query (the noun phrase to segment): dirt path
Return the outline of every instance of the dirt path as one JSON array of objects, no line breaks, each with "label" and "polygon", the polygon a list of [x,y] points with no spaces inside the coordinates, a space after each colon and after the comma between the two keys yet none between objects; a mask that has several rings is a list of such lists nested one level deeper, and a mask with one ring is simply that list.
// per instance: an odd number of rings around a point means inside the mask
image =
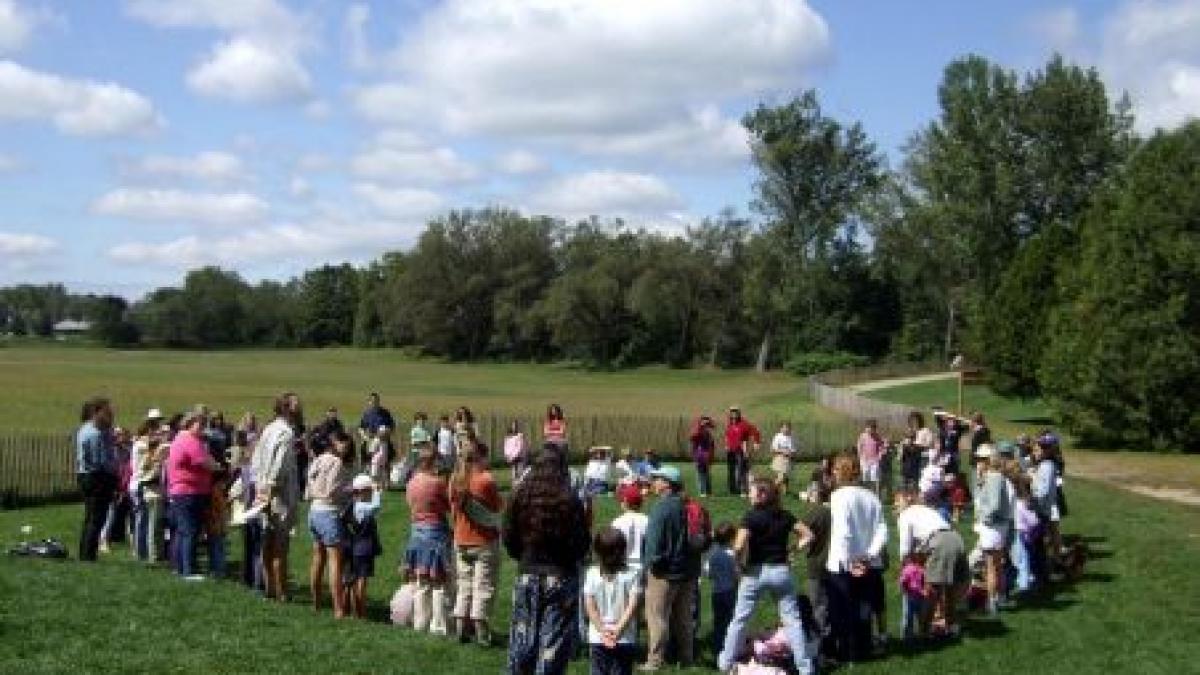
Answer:
[{"label": "dirt path", "polygon": [[935,381],[954,378],[957,374],[953,372],[944,372],[901,378],[896,378],[872,381],[851,385],[846,388],[854,392],[860,393],[931,381]]}]

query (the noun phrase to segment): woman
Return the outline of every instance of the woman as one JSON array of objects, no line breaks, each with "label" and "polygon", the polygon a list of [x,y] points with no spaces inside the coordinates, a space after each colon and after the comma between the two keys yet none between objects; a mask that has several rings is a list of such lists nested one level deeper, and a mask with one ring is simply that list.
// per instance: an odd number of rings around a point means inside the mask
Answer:
[{"label": "woman", "polygon": [[882,562],[881,555],[887,543],[888,531],[880,501],[873,492],[859,485],[860,469],[856,455],[850,452],[836,457],[833,466],[835,488],[830,499],[830,543],[827,561],[829,617],[836,657],[842,661],[857,660],[869,657],[871,645],[871,626],[868,616],[881,608],[883,600]]},{"label": "woman", "polygon": [[580,566],[589,546],[589,532],[583,504],[571,490],[559,457],[554,452],[543,452],[535,460],[514,494],[504,522],[502,539],[509,555],[519,562],[514,586],[507,672],[513,675],[565,672],[578,638],[579,586]]},{"label": "woman", "polygon": [[246,433],[248,447],[252,447],[256,444],[261,433],[256,415],[252,412],[247,411],[242,416],[235,430]]},{"label": "woman", "polygon": [[344,562],[341,550],[347,535],[341,519],[341,512],[346,507],[350,479],[346,464],[353,445],[352,439],[343,431],[336,431],[331,438],[332,443],[329,451],[318,456],[308,468],[305,497],[310,503],[308,519],[313,545],[309,579],[314,610],[320,610],[322,584],[327,561],[329,569],[328,581],[335,618],[343,618],[346,614],[343,594],[341,590]]},{"label": "woman", "polygon": [[525,435],[520,428],[520,423],[516,420],[511,420],[504,442],[504,456],[510,467],[513,484],[529,463],[528,453],[529,449],[528,442]]},{"label": "woman", "polygon": [[1004,592],[1004,553],[1006,549],[1006,539],[1011,529],[1014,500],[1014,491],[1012,485],[1002,473],[1003,461],[993,445],[985,443],[975,451],[976,465],[975,511],[976,517],[975,531],[978,535],[978,545],[984,556],[985,578],[988,596],[988,613],[994,616],[998,614],[1001,596]]},{"label": "woman", "polygon": [[206,519],[209,507],[214,472],[221,468],[208,451],[203,440],[207,419],[202,409],[197,408],[183,418],[181,429],[171,444],[168,459],[168,491],[173,515],[175,547],[174,552],[177,571],[182,576],[189,579],[197,578],[195,567],[196,549],[202,526]]},{"label": "woman", "polygon": [[761,593],[765,591],[777,599],[779,615],[788,639],[797,671],[803,675],[813,671],[812,655],[808,651],[808,645],[788,562],[788,541],[792,533],[800,534],[804,532],[793,515],[779,506],[780,492],[778,485],[769,478],[760,476],[753,479],[751,493],[751,509],[744,517],[737,531],[733,546],[734,553],[744,564],[744,570],[739,583],[737,601],[722,650],[718,657],[718,670],[728,672],[742,646],[744,633]]},{"label": "woman", "polygon": [[553,446],[560,454],[565,467],[568,448],[568,433],[567,424],[563,410],[558,404],[549,404],[543,426],[543,441],[546,446]]},{"label": "woman", "polygon": [[712,491],[711,483],[710,466],[715,453],[715,441],[712,431],[714,423],[711,417],[707,415],[701,415],[697,420],[692,429],[690,436],[691,452],[699,480],[699,491],[701,497],[707,497]]},{"label": "woman", "polygon": [[453,614],[455,629],[460,641],[467,641],[468,629],[473,632],[476,642],[482,645],[491,645],[490,616],[499,568],[499,533],[502,502],[496,482],[488,466],[488,449],[471,431],[466,439],[465,452],[460,455],[450,482],[450,499],[454,522],[454,536],[457,588]]},{"label": "woman", "polygon": [[404,561],[404,574],[406,581],[415,582],[413,618],[413,625],[416,630],[429,632],[436,635],[447,635],[447,629],[445,589],[450,570],[450,532],[448,522],[450,507],[447,483],[439,474],[438,453],[427,445],[419,450],[415,472],[407,485],[406,498],[410,511],[412,527]]},{"label": "woman", "polygon": [[113,431],[113,447],[117,477],[117,486],[110,504],[100,536],[99,551],[110,552],[109,543],[125,543],[132,509],[129,489],[131,474],[131,437],[129,431],[122,427],[116,427]]}]

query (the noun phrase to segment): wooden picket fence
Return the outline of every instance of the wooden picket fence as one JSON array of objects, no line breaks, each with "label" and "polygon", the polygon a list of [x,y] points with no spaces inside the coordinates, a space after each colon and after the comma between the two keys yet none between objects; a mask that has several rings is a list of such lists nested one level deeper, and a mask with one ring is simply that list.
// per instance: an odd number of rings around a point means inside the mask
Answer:
[{"label": "wooden picket fence", "polygon": [[[64,433],[18,433],[0,434],[0,507],[9,508],[78,499],[75,471],[74,437]],[[584,415],[568,419],[570,459],[573,463],[583,463],[587,448],[597,445],[607,445],[618,449],[629,447],[641,450],[652,448],[666,461],[685,462],[690,460],[688,436],[693,420],[682,416]],[[849,421],[845,423],[798,423],[792,431],[804,460],[844,449],[853,443],[857,429],[856,424]],[[498,464],[502,463],[503,439],[510,424],[515,420],[534,448],[542,444],[542,418],[529,413],[497,413],[484,414],[476,419],[481,438],[493,449],[493,460]],[[767,446],[782,420],[773,418],[760,419],[751,417],[751,421],[761,430],[763,445]],[[401,424],[397,432],[398,439],[407,440],[408,426]],[[721,448],[722,420],[718,419],[717,444]]]}]

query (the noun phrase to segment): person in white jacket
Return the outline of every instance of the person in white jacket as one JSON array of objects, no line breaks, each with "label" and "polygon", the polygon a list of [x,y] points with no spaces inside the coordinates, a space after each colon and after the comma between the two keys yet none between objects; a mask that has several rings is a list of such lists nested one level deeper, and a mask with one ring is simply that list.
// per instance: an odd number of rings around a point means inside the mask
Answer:
[{"label": "person in white jacket", "polygon": [[871,622],[860,609],[869,604],[872,614],[882,613],[884,591],[882,554],[888,541],[888,530],[881,502],[874,492],[859,485],[861,473],[858,459],[851,455],[842,455],[835,459],[833,470],[835,487],[830,500],[831,520],[830,541],[826,569],[829,574],[829,616],[836,658],[841,661],[859,660],[869,657],[871,649]]}]

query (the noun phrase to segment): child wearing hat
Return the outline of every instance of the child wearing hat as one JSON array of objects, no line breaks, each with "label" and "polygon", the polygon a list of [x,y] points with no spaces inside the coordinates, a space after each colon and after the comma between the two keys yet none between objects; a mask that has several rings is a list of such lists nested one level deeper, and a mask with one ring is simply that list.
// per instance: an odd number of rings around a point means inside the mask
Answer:
[{"label": "child wearing hat", "polygon": [[640,487],[635,483],[625,483],[618,486],[616,496],[623,513],[612,521],[611,526],[623,533],[627,544],[626,555],[626,563],[628,568],[634,570],[640,574],[643,569],[641,556],[643,541],[649,519],[641,510],[643,503],[643,497]]},{"label": "child wearing hat", "polygon": [[358,618],[366,618],[367,581],[373,576],[375,560],[382,552],[376,517],[380,507],[380,487],[368,475],[360,474],[354,478],[351,487],[353,498],[343,513],[343,520],[348,535],[345,539],[343,557],[349,562],[344,567],[343,580],[346,596],[345,606],[349,607]]}]

